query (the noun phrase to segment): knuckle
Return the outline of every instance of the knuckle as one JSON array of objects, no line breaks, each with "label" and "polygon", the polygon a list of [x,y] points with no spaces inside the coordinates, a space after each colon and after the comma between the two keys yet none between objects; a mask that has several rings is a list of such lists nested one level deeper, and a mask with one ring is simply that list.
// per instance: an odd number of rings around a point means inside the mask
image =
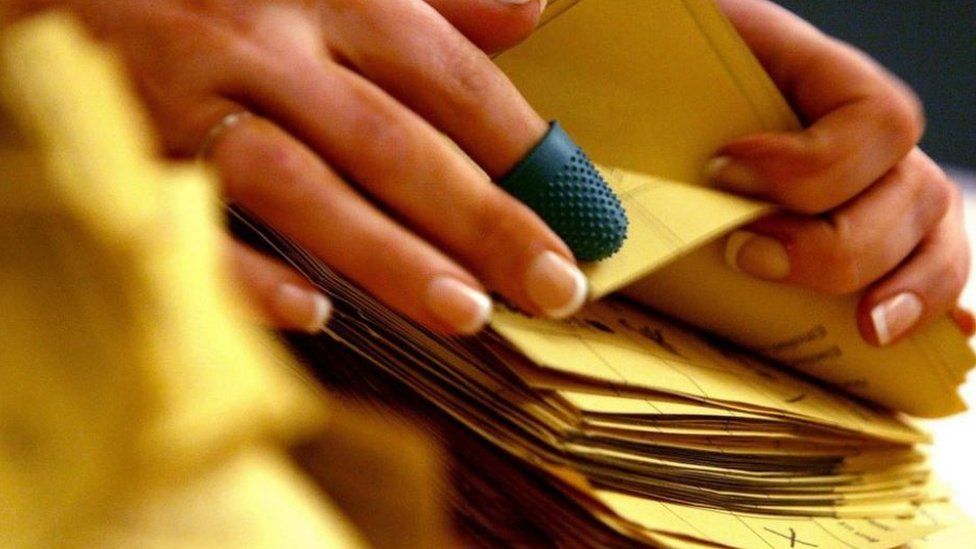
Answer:
[{"label": "knuckle", "polygon": [[896,143],[907,151],[919,141],[924,131],[925,119],[922,103],[913,92],[906,87],[901,86],[879,96],[877,100],[878,116],[885,127],[886,132]]},{"label": "knuckle", "polygon": [[862,245],[852,234],[851,225],[843,215],[833,215],[830,222],[824,224],[827,245],[819,261],[820,269],[820,289],[830,294],[849,294],[863,289],[867,284],[862,267],[863,251]]},{"label": "knuckle", "polygon": [[828,293],[842,295],[850,294],[863,289],[866,285],[863,279],[862,271],[855,255],[848,250],[843,250],[828,257],[825,263],[828,273],[824,278],[822,289]]},{"label": "knuckle", "polygon": [[457,61],[453,68],[453,76],[458,86],[465,96],[478,95],[491,88],[493,84],[492,73],[486,69],[486,63],[484,58],[464,48],[456,48],[455,60]]},{"label": "knuckle", "polygon": [[539,251],[539,243],[546,240],[544,225],[528,207],[501,191],[487,193],[481,202],[473,227],[473,245],[468,246],[469,259],[476,264],[487,280],[494,282],[494,286],[502,288],[511,286],[513,280],[521,280],[521,271],[533,258],[533,254]]},{"label": "knuckle", "polygon": [[[910,158],[918,159],[920,173],[915,179],[915,187],[913,197],[913,203],[918,205],[917,211],[918,223],[926,230],[948,213],[957,198],[958,190],[945,173],[937,164],[918,150]],[[893,172],[894,177],[907,177],[904,161]]]},{"label": "knuckle", "polygon": [[478,245],[472,247],[476,262],[491,269],[499,258],[509,258],[513,256],[512,249],[522,237],[519,236],[524,233],[522,216],[518,215],[519,209],[511,204],[512,200],[501,192],[489,192],[481,201],[474,224],[474,231],[472,236]]},{"label": "knuckle", "polygon": [[845,187],[837,184],[837,168],[843,165],[842,160],[851,153],[836,139],[822,132],[812,130],[803,136],[802,146],[804,153],[801,161],[791,163],[788,170],[781,175],[779,183],[773,183],[772,198],[778,203],[796,212],[808,215],[815,215],[827,212],[845,201],[847,197],[843,195]]},{"label": "knuckle", "polygon": [[838,139],[836,135],[821,128],[814,127],[808,130],[800,136],[802,148],[806,150],[801,162],[796,162],[791,168],[801,181],[811,180],[824,173],[837,164],[838,160],[849,153]]},{"label": "knuckle", "polygon": [[387,157],[393,161],[388,164],[402,166],[409,162],[412,141],[403,127],[395,123],[389,123],[385,122],[370,124],[371,129],[364,135],[369,137],[364,140],[366,146],[373,151],[373,157]]},{"label": "knuckle", "polygon": [[293,194],[276,192],[282,184],[294,188],[294,183],[304,177],[308,171],[307,164],[299,149],[284,142],[275,142],[254,148],[248,156],[249,160],[242,167],[244,172],[239,178],[231,178],[228,191],[235,199],[246,205],[263,204],[270,208],[278,206],[286,210],[291,206],[283,203]]},{"label": "knuckle", "polygon": [[962,291],[965,286],[968,279],[969,269],[968,261],[964,261],[959,258],[955,258],[946,256],[943,260],[940,277],[949,289],[951,296],[958,296]]},{"label": "knuckle", "polygon": [[262,149],[261,159],[261,163],[278,176],[277,178],[283,180],[290,180],[302,172],[303,159],[297,149],[287,143],[282,141],[268,145]]},{"label": "knuckle", "polygon": [[958,190],[953,183],[949,180],[941,169],[938,169],[937,176],[930,180],[926,194],[934,219],[940,219],[948,213],[956,197]]},{"label": "knuckle", "polygon": [[783,190],[781,197],[775,197],[777,201],[793,211],[806,215],[819,215],[827,213],[844,200],[836,196],[833,186],[824,184],[818,177],[804,177],[796,181],[791,185]]},{"label": "knuckle", "polygon": [[348,127],[348,144],[362,157],[372,163],[371,169],[378,171],[383,177],[391,177],[408,170],[415,169],[417,158],[414,148],[417,142],[416,136],[412,136],[410,130],[404,122],[390,112],[387,106],[379,104],[378,100],[370,98],[360,102],[359,110]]},{"label": "knuckle", "polygon": [[493,91],[499,86],[499,78],[494,66],[481,52],[468,45],[452,40],[445,42],[441,50],[441,66],[447,76],[446,84],[449,88],[441,97],[459,115],[469,116],[478,112],[485,107],[482,103],[483,98],[494,96]]}]

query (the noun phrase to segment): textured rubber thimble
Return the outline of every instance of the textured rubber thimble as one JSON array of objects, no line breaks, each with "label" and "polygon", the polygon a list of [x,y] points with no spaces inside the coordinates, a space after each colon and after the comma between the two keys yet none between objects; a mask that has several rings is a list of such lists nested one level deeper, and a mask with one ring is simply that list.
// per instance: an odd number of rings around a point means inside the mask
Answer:
[{"label": "textured rubber thimble", "polygon": [[597,261],[610,257],[620,249],[627,236],[628,222],[623,206],[587,156],[573,141],[557,122],[552,122],[546,135],[510,173],[499,181],[499,185],[534,211],[569,247],[578,261]]}]

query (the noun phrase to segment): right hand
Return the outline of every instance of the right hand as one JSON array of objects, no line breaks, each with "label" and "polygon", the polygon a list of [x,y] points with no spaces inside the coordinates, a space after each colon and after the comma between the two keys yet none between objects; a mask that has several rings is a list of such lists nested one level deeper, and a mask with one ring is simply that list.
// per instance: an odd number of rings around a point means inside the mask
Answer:
[{"label": "right hand", "polygon": [[916,147],[925,127],[920,103],[908,87],[864,54],[820,32],[801,19],[767,0],[719,0],[719,4],[808,126],[799,132],[765,133],[743,137],[725,145],[709,170],[713,183],[733,191],[759,197],[782,206],[785,210],[752,224],[730,241],[728,255],[738,269],[763,279],[804,286],[824,293],[847,294],[863,291],[855,318],[863,338],[872,345],[891,345],[949,312],[963,331],[971,336],[974,326],[972,315],[955,307],[968,275],[970,253],[964,224],[961,192],[932,159]]},{"label": "right hand", "polygon": [[[531,32],[541,12],[540,0],[519,3],[503,0],[285,0],[239,1],[131,0],[40,1],[73,8],[99,37],[119,49],[171,155],[187,158],[196,156],[212,128],[228,115],[244,110],[255,114],[224,130],[208,149],[208,158],[218,167],[227,197],[297,242],[393,308],[434,329],[451,333],[474,333],[484,325],[490,312],[489,287],[529,313],[563,316],[580,307],[586,284],[568,248],[533,212],[491,182],[509,171],[543,136],[548,127],[480,48],[464,37],[462,31],[491,50],[510,45]],[[233,252],[257,301],[279,326],[315,328],[323,310],[320,295],[306,282],[280,264],[233,244]],[[477,166],[441,137],[449,136]]]}]

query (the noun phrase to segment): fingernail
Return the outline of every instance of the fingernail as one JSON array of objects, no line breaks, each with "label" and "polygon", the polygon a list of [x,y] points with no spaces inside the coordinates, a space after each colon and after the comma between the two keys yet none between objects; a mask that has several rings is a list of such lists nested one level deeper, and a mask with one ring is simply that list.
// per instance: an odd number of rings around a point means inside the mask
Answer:
[{"label": "fingernail", "polygon": [[545,10],[548,0],[497,0],[500,2],[505,4],[516,5],[523,5],[535,1],[540,5],[540,13]]},{"label": "fingernail", "polygon": [[546,251],[538,256],[528,269],[525,280],[525,289],[529,298],[546,316],[556,319],[566,318],[577,312],[585,302],[588,289],[586,278],[580,270],[567,259],[551,251]]},{"label": "fingernail", "polygon": [[879,345],[883,346],[887,345],[911,329],[916,323],[922,314],[923,306],[921,300],[912,292],[903,292],[876,305],[871,312],[871,319]]},{"label": "fingernail", "polygon": [[963,334],[968,337],[972,337],[976,332],[976,316],[970,311],[961,307],[957,307],[950,312],[951,318]]},{"label": "fingernail", "polygon": [[481,330],[489,320],[492,308],[491,299],[485,294],[454,278],[445,276],[436,279],[430,283],[427,293],[427,306],[429,311],[443,323],[453,328],[459,333],[466,335],[472,335]]},{"label": "fingernail", "polygon": [[750,195],[759,194],[765,189],[758,176],[752,169],[737,162],[731,156],[717,156],[708,161],[703,170],[703,175],[711,184],[739,193]]},{"label": "fingernail", "polygon": [[748,231],[736,231],[727,239],[725,251],[725,262],[734,269],[765,280],[779,280],[784,278],[790,273],[790,261],[786,250],[782,243],[773,238]]},{"label": "fingernail", "polygon": [[281,318],[296,327],[300,327],[310,333],[316,333],[322,331],[332,312],[331,302],[322,293],[307,290],[293,284],[285,283],[278,287],[272,299],[272,307]]}]

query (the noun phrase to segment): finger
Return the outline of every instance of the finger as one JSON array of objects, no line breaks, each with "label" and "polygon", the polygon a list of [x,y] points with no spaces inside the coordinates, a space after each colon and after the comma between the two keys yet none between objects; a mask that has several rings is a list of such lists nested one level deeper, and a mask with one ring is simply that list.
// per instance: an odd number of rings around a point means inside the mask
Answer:
[{"label": "finger", "polygon": [[727,255],[734,267],[758,277],[803,285],[822,292],[844,294],[861,290],[899,265],[935,227],[948,211],[954,188],[940,168],[917,148],[870,189],[846,205],[823,216],[810,217],[793,214],[777,214],[753,224],[748,229],[733,236],[728,240]]},{"label": "finger", "polygon": [[849,46],[826,36],[793,14],[768,2],[753,0],[722,0],[721,5],[776,82],[810,126],[804,131],[755,135],[734,141],[722,149],[706,170],[706,175],[716,183],[735,191],[765,198],[802,213],[818,213],[834,208],[855,196],[884,174],[911,150],[920,138],[924,125],[919,102],[907,88],[871,59]]},{"label": "finger", "polygon": [[326,296],[316,289],[290,268],[236,241],[228,241],[227,250],[232,267],[242,290],[271,326],[281,329],[303,330],[313,334],[323,329],[332,311],[331,303]]},{"label": "finger", "polygon": [[575,265],[571,252],[537,215],[499,188],[441,137],[430,125],[360,76],[336,64],[300,70],[279,71],[270,65],[264,77],[251,81],[251,95],[264,113],[271,112],[325,159],[403,220],[410,228],[469,268],[479,279],[526,311],[559,318],[574,313],[586,299],[586,279]]},{"label": "finger", "polygon": [[976,335],[976,315],[971,311],[965,308],[959,307],[955,307],[950,313],[950,317],[964,335],[970,338]]},{"label": "finger", "polygon": [[535,29],[547,0],[425,0],[447,20],[477,46],[488,53],[502,51],[515,45],[528,37]]},{"label": "finger", "polygon": [[[549,125],[532,109],[510,81],[486,55],[467,40],[435,11],[420,3],[391,2],[381,15],[368,22],[354,18],[330,20],[328,29],[334,37],[333,48],[359,72],[415,111],[452,139],[494,179],[505,175],[545,134]],[[422,33],[416,32],[417,27],[425,29]]]},{"label": "finger", "polygon": [[955,309],[968,275],[970,251],[963,225],[961,201],[957,190],[954,195],[953,206],[930,236],[926,238],[915,253],[901,266],[867,291],[859,304],[858,325],[863,337],[873,344],[884,346],[898,341],[918,328]]},{"label": "finger", "polygon": [[281,129],[263,119],[252,117],[240,123],[213,145],[211,157],[218,167],[228,195],[236,202],[302,245],[385,303],[431,328],[451,333],[474,333],[484,326],[490,313],[491,301],[473,276],[428,244],[402,228],[349,187],[313,153]]}]

